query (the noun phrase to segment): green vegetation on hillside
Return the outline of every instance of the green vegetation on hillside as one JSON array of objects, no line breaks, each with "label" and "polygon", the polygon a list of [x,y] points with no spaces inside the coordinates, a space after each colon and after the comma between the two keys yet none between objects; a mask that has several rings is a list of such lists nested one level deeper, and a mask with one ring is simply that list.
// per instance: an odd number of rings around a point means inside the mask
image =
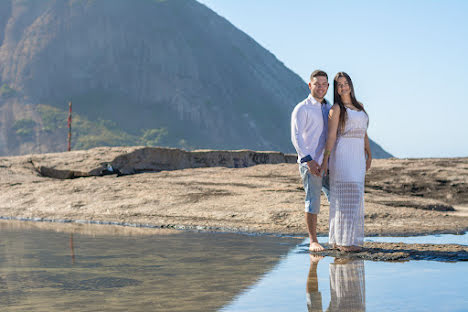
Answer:
[{"label": "green vegetation on hillside", "polygon": [[46,105],[38,105],[37,108],[42,120],[43,126],[41,130],[47,132],[52,132],[58,129],[67,128],[67,123],[68,113],[64,111],[60,111],[59,109]]},{"label": "green vegetation on hillside", "polygon": [[154,146],[160,143],[162,138],[163,138],[168,135],[168,131],[164,128],[159,128],[161,129],[146,129],[142,130],[142,135],[139,139],[142,145],[149,146]]},{"label": "green vegetation on hillside", "polygon": [[17,91],[9,86],[10,85],[4,84],[0,87],[0,97],[5,98],[10,98],[16,95],[17,93]]},{"label": "green vegetation on hillside", "polygon": [[[123,146],[134,145],[157,146],[169,134],[166,128],[153,129],[141,129],[141,135],[133,135],[119,129],[118,125],[114,122],[109,120],[103,120],[91,121],[75,113],[72,120],[72,149],[87,149],[100,146]],[[67,112],[48,105],[38,105],[37,108],[42,120],[42,131],[50,133],[60,129],[67,132],[67,124],[68,114]],[[24,127],[20,129],[24,128],[29,124],[20,124]]]},{"label": "green vegetation on hillside", "polygon": [[34,120],[30,119],[19,119],[14,122],[13,127],[12,127],[16,134],[24,140],[29,140],[33,138],[34,130],[36,126],[36,122]]}]

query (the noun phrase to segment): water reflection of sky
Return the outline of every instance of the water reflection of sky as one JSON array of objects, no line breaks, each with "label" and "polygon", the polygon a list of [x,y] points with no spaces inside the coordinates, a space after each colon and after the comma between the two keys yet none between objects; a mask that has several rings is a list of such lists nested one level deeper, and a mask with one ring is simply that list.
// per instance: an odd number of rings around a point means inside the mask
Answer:
[{"label": "water reflection of sky", "polygon": [[[468,233],[462,234],[464,235],[444,234],[428,235],[420,236],[398,237],[366,237],[365,240],[367,242],[400,242],[408,244],[418,243],[421,244],[453,244],[468,245]],[[328,237],[318,237],[319,243],[328,243]]]},{"label": "water reflection of sky", "polygon": [[[465,311],[468,306],[468,299],[466,293],[468,270],[468,262],[449,263],[429,261],[393,262],[376,262],[359,260],[345,263],[330,257],[326,257],[319,261],[315,268],[309,254],[303,252],[304,246],[300,244],[296,249],[290,252],[286,258],[254,285],[238,296],[220,311],[226,312],[237,311],[307,311],[307,299],[311,297],[306,291],[314,286],[310,284],[315,269],[318,287],[318,291],[311,296],[316,305],[308,311],[338,311],[345,309],[344,304],[357,310],[378,311]],[[364,308],[359,306],[359,297],[362,296]],[[317,307],[317,295],[321,300],[321,306]]]},{"label": "water reflection of sky", "polygon": [[228,234],[201,233],[102,226],[66,225],[19,222],[0,222],[0,311],[94,311],[98,310],[131,311],[307,311],[307,297],[312,311],[342,310],[347,306],[370,311],[463,311],[468,304],[465,294],[468,262],[447,263],[428,261],[417,261],[400,263],[360,261],[345,262],[328,257],[319,260],[316,266],[312,265],[307,242],[295,238]]},{"label": "water reflection of sky", "polygon": [[42,229],[37,227],[45,224],[10,222],[0,222],[0,311],[187,311],[216,311],[272,269],[298,243],[298,239],[225,234],[199,233],[176,231],[145,231],[120,228],[124,233],[114,232],[117,228],[103,226],[72,226],[66,225]]},{"label": "water reflection of sky", "polygon": [[410,244],[414,243],[425,244],[453,244],[468,245],[468,233],[461,235],[446,234],[428,235],[424,236],[402,237],[369,237],[365,239],[365,241],[374,242],[400,242]]}]

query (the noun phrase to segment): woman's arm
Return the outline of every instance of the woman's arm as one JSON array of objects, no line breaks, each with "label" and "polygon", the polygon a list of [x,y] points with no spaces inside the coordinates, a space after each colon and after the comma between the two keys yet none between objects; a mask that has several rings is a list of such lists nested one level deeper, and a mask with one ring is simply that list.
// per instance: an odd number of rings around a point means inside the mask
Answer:
[{"label": "woman's arm", "polygon": [[370,169],[372,160],[372,155],[370,147],[369,139],[368,138],[367,132],[366,130],[365,139],[365,145],[366,163],[366,171]]},{"label": "woman's arm", "polygon": [[340,107],[335,104],[330,110],[328,118],[328,132],[322,164],[320,173],[322,174],[327,171],[328,167],[328,160],[336,141],[339,121],[340,111]]}]

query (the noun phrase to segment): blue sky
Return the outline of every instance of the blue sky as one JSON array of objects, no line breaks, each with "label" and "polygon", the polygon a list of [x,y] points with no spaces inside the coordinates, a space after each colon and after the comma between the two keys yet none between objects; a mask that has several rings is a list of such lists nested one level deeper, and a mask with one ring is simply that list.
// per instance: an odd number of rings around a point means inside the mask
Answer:
[{"label": "blue sky", "polygon": [[[369,136],[397,157],[468,157],[468,100],[464,93],[468,90],[468,1],[460,0],[363,1],[265,0],[198,0],[246,33],[271,52],[289,68],[307,81],[311,71],[317,68],[324,69],[329,75],[330,83],[337,71],[346,71],[353,79],[357,98],[363,103],[370,116]],[[330,87],[327,97],[331,101],[333,91]]]}]

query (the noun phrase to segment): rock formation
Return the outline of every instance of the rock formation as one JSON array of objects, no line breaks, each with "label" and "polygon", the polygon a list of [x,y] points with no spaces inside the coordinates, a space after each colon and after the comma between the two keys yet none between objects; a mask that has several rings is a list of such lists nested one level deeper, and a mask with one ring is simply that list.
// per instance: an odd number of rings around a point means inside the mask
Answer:
[{"label": "rock formation", "polygon": [[[102,0],[96,1],[56,0],[3,0],[0,5],[0,142],[0,155],[64,151],[66,147],[66,119],[64,115],[72,99],[75,112],[89,124],[78,123],[74,129],[74,150],[102,145],[159,145],[195,148],[274,150],[293,152],[289,137],[289,118],[294,105],[308,95],[307,84],[297,75],[287,68],[272,54],[226,20],[195,0],[173,0],[167,1],[145,0]],[[391,156],[372,142],[376,158]],[[38,108],[39,104],[57,108],[59,113],[53,115]]]},{"label": "rock formation", "polygon": [[288,155],[278,152],[259,152],[247,150],[230,151],[208,150],[197,150],[190,152],[173,148],[132,147],[127,149],[115,148],[97,148],[84,151],[75,151],[67,153],[31,155],[30,162],[41,176],[61,179],[65,179],[113,174],[124,175],[146,172],[156,172],[166,170],[177,170],[191,168],[222,167],[233,168],[243,168],[263,164],[296,163],[296,155]]}]

